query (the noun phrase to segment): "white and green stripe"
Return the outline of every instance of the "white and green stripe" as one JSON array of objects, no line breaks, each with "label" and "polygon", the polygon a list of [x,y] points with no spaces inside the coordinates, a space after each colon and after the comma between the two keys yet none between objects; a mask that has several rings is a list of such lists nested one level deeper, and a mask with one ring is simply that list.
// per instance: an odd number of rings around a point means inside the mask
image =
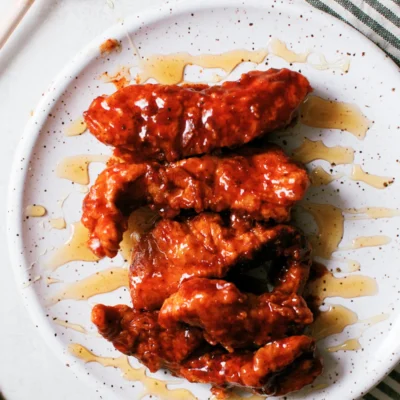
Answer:
[{"label": "white and green stripe", "polygon": [[[400,66],[400,0],[305,0],[310,4],[315,7],[334,16],[339,19],[351,25],[366,36],[380,47]],[[400,400],[400,364],[389,375],[385,380],[367,394],[363,396],[363,400]]]},{"label": "white and green stripe", "polygon": [[330,14],[348,23],[368,37],[386,52],[400,67],[400,0],[306,0],[309,4]]}]

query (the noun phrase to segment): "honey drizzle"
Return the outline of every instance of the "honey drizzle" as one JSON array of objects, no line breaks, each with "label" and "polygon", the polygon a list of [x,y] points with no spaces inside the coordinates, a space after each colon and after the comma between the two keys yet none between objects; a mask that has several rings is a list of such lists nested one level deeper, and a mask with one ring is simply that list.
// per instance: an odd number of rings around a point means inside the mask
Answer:
[{"label": "honey drizzle", "polygon": [[366,207],[358,209],[354,208],[350,208],[343,210],[345,213],[352,214],[351,216],[345,216],[346,220],[355,220],[370,219],[389,218],[397,216],[400,216],[400,210],[396,209],[387,208],[381,207]]},{"label": "honey drizzle", "polygon": [[330,174],[321,167],[319,166],[318,166],[312,170],[309,176],[310,176],[311,184],[312,186],[317,187],[327,185],[333,181],[339,179],[345,175],[341,173],[340,173],[333,175]]},{"label": "honey drizzle", "polygon": [[272,38],[269,43],[268,47],[269,53],[275,55],[289,63],[306,63],[308,57],[310,53],[309,51],[304,53],[296,53],[288,49],[286,44],[280,40],[276,38]]},{"label": "honey drizzle", "polygon": [[331,335],[341,333],[347,326],[352,325],[358,322],[358,318],[356,313],[345,307],[341,305],[331,305],[329,309],[320,313],[312,325],[310,330],[311,336],[315,338],[316,341],[321,340]]},{"label": "honey drizzle", "polygon": [[364,320],[360,320],[359,323],[362,323],[367,326],[362,330],[358,337],[349,339],[342,343],[338,345],[329,347],[327,349],[328,352],[335,352],[343,350],[344,351],[356,351],[362,349],[361,343],[359,341],[360,337],[364,334],[364,332],[372,326],[389,318],[389,314],[380,314]]},{"label": "honey drizzle", "polygon": [[328,352],[335,352],[343,350],[344,351],[356,351],[362,349],[361,343],[360,343],[358,338],[351,338],[353,339],[349,339],[342,343],[338,345],[329,347],[327,349]]},{"label": "honey drizzle", "polygon": [[219,54],[209,54],[193,55],[183,52],[164,55],[152,55],[141,61],[140,66],[142,70],[138,77],[140,82],[144,82],[153,77],[158,83],[171,85],[181,83],[184,79],[184,71],[187,65],[196,65],[205,68],[221,68],[228,74],[232,72],[239,64],[246,61],[258,64],[264,60],[268,53],[265,49],[255,51],[243,50],[234,50]]},{"label": "honey drizzle", "polygon": [[46,268],[52,271],[69,262],[74,261],[97,261],[98,259],[87,246],[87,242],[89,238],[89,231],[83,226],[81,222],[76,222],[71,225],[72,231],[71,236],[66,243],[52,253],[52,254],[45,264]]},{"label": "honey drizzle", "polygon": [[336,146],[330,147],[326,146],[322,141],[312,141],[306,138],[305,138],[302,144],[297,148],[293,152],[293,158],[298,161],[305,163],[305,164],[315,160],[321,159],[327,161],[332,164],[351,164],[354,160],[354,150],[349,147]]},{"label": "honey drizzle", "polygon": [[32,204],[34,205],[28,205],[25,210],[25,215],[29,217],[41,217],[45,215],[47,211],[46,212],[46,208],[40,205]]},{"label": "honey drizzle", "polygon": [[87,126],[82,116],[74,121],[66,128],[65,132],[65,136],[70,137],[77,136],[82,134],[87,130]]},{"label": "honey drizzle", "polygon": [[56,168],[56,174],[58,178],[63,178],[82,185],[86,185],[90,183],[89,173],[88,168],[90,163],[96,162],[103,163],[107,163],[109,156],[103,155],[80,155],[76,156],[66,157],[60,161]]},{"label": "honey drizzle", "polygon": [[341,209],[329,204],[322,204],[307,202],[301,205],[301,207],[312,215],[318,227],[318,233],[309,237],[313,247],[315,255],[326,259],[330,259],[333,252],[337,250],[338,246],[342,239],[344,231],[344,217]]},{"label": "honey drizzle", "polygon": [[348,250],[359,249],[367,247],[377,247],[385,245],[391,242],[391,238],[387,236],[383,235],[377,235],[373,236],[364,236],[358,237],[354,239],[353,240],[351,245],[347,246],[340,247],[339,250]]},{"label": "honey drizzle", "polygon": [[58,325],[64,327],[68,329],[72,329],[73,330],[83,334],[87,334],[88,333],[86,329],[82,326],[78,324],[70,323],[71,322],[61,320],[56,318],[57,319],[53,319],[53,322]]},{"label": "honey drizzle", "polygon": [[54,304],[61,301],[69,299],[72,300],[85,300],[97,295],[111,292],[122,287],[129,287],[128,269],[118,267],[116,268],[111,268],[97,272],[96,273],[76,282],[67,284],[56,294],[49,299],[49,304]]},{"label": "honey drizzle", "polygon": [[354,165],[352,171],[350,178],[355,181],[360,181],[365,183],[368,185],[378,189],[383,189],[387,187],[394,182],[394,177],[380,176],[374,175],[364,171],[360,165]]},{"label": "honey drizzle", "polygon": [[346,57],[344,57],[333,62],[328,62],[323,54],[317,53],[312,53],[312,55],[314,55],[318,58],[318,62],[316,63],[310,62],[309,57],[308,60],[308,64],[314,68],[318,70],[339,69],[340,69],[344,72],[348,72],[350,68],[350,59]]},{"label": "honey drizzle", "polygon": [[378,291],[376,280],[370,277],[361,275],[351,275],[340,278],[335,277],[332,273],[328,273],[308,284],[308,292],[313,296],[317,297],[321,302],[328,297],[334,297],[351,298],[369,296],[375,295]]},{"label": "honey drizzle", "polygon": [[103,357],[95,355],[82,345],[74,343],[74,344],[69,345],[68,350],[73,356],[82,360],[86,363],[96,362],[105,367],[113,367],[121,370],[123,378],[129,381],[139,381],[143,384],[145,391],[136,399],[140,400],[148,394],[156,396],[161,400],[196,400],[192,393],[185,389],[168,389],[167,384],[170,382],[164,382],[154,378],[147,376],[145,367],[137,368],[133,368],[130,364],[127,356],[123,355],[117,358]]},{"label": "honey drizzle", "polygon": [[56,229],[61,230],[66,228],[66,222],[64,218],[62,217],[58,218],[50,219],[50,221],[49,221],[52,228]]},{"label": "honey drizzle", "polygon": [[306,125],[317,128],[336,129],[344,130],[350,132],[359,139],[364,139],[367,132],[372,123],[365,117],[357,106],[353,104],[328,100],[315,96],[310,96],[303,104],[301,108],[300,117],[301,122]]}]

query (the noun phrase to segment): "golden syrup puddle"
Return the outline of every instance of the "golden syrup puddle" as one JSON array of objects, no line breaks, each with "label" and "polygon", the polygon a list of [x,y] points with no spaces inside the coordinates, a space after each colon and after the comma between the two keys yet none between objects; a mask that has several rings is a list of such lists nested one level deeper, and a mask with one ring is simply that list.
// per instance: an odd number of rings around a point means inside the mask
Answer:
[{"label": "golden syrup puddle", "polygon": [[360,165],[354,165],[352,171],[350,178],[355,181],[360,181],[365,183],[375,188],[379,189],[383,189],[387,187],[394,182],[394,178],[392,177],[380,176],[374,175],[364,171]]},{"label": "golden syrup puddle", "polygon": [[387,236],[383,235],[376,235],[374,236],[363,236],[355,238],[352,242],[351,245],[347,246],[340,247],[338,250],[348,250],[359,249],[367,247],[377,247],[385,245],[391,242],[391,238]]},{"label": "golden syrup puddle", "polygon": [[66,243],[52,253],[51,257],[46,261],[45,265],[47,269],[53,271],[65,264],[72,261],[97,261],[98,259],[88,247],[87,242],[89,238],[89,231],[85,228],[81,222],[76,222],[71,225],[72,229],[72,234]]},{"label": "golden syrup puddle", "polygon": [[358,315],[346,307],[339,305],[331,305],[327,311],[322,311],[311,326],[310,333],[313,338],[318,341],[335,334],[341,333],[347,326],[352,325],[358,322]]},{"label": "golden syrup puddle", "polygon": [[58,218],[50,219],[50,221],[49,221],[52,228],[56,229],[61,230],[66,228],[66,222],[64,218],[62,217]]},{"label": "golden syrup puddle", "polygon": [[87,126],[83,118],[84,117],[81,117],[74,121],[68,126],[67,127],[65,131],[65,136],[69,137],[78,136],[82,134],[87,130]]},{"label": "golden syrup puddle", "polygon": [[311,183],[312,186],[317,187],[327,185],[333,181],[341,178],[345,175],[341,173],[335,174],[333,175],[328,173],[325,169],[319,166],[317,166],[317,167],[313,169],[309,175]]},{"label": "golden syrup puddle", "polygon": [[239,64],[246,61],[258,64],[262,62],[268,54],[267,50],[252,51],[246,50],[234,50],[219,54],[210,54],[192,55],[186,52],[163,55],[153,55],[148,57],[140,62],[140,66],[142,71],[139,75],[140,82],[144,82],[153,77],[158,83],[171,85],[181,83],[184,79],[184,71],[187,65],[196,65],[205,68],[218,68],[222,69],[228,74],[232,72]]},{"label": "golden syrup puddle", "polygon": [[63,178],[82,185],[86,185],[90,183],[89,173],[88,169],[90,164],[95,162],[100,163],[107,163],[109,156],[103,155],[80,155],[76,156],[73,156],[62,159],[56,168],[56,174],[58,178]]},{"label": "golden syrup puddle", "polygon": [[301,207],[312,215],[318,227],[318,233],[309,237],[311,243],[312,243],[315,255],[326,259],[330,259],[333,252],[337,250],[343,236],[344,230],[344,217],[341,209],[329,204],[321,204],[308,202],[302,204]]},{"label": "golden syrup puddle", "polygon": [[303,124],[311,127],[333,129],[338,129],[347,131],[351,133],[359,139],[363,139],[371,125],[371,122],[363,115],[361,111],[356,105],[348,103],[326,100],[317,96],[311,96],[302,104],[300,112],[300,119]]},{"label": "golden syrup puddle", "polygon": [[128,269],[117,267],[96,272],[96,273],[76,282],[67,284],[57,293],[50,298],[49,304],[54,304],[61,301],[69,299],[70,300],[86,300],[96,295],[111,292],[122,287],[128,287],[129,285]]},{"label": "golden syrup puddle", "polygon": [[328,273],[316,279],[308,284],[308,293],[318,298],[321,302],[325,299],[329,297],[356,298],[355,297],[373,296],[378,293],[378,289],[376,280],[370,277],[361,275],[350,275],[340,278],[336,277],[331,273]]},{"label": "golden syrup puddle", "polygon": [[[394,217],[400,215],[398,210],[387,208],[374,207],[355,209],[357,208],[345,209],[344,210],[329,204],[321,204],[309,202],[305,202],[299,205],[304,210],[312,215],[317,225],[318,229],[318,233],[309,235],[309,239],[313,246],[314,251],[314,255],[327,259],[336,260],[331,256],[334,252],[339,251],[386,245],[390,242],[390,238],[382,235],[355,238],[350,246],[338,247],[344,235],[344,221],[358,219],[373,219]],[[354,270],[359,269],[360,265],[356,260],[348,260],[348,266]]]},{"label": "golden syrup puddle", "polygon": [[380,314],[367,319],[358,321],[359,323],[363,323],[366,326],[356,338],[351,338],[347,340],[340,344],[326,348],[328,352],[347,351],[356,351],[362,349],[362,346],[359,340],[366,330],[367,330],[374,325],[388,319],[390,314]]},{"label": "golden syrup puddle", "polygon": [[58,325],[78,332],[83,334],[87,334],[88,332],[85,327],[82,326],[78,324],[70,323],[71,322],[61,320],[56,318],[57,319],[53,319],[53,322]]},{"label": "golden syrup puddle", "polygon": [[332,164],[349,164],[353,163],[354,159],[354,150],[349,147],[336,146],[330,147],[326,146],[322,141],[312,141],[306,138],[305,138],[302,144],[297,148],[293,152],[293,158],[296,160],[306,164],[312,161],[320,159],[327,161]]},{"label": "golden syrup puddle", "polygon": [[122,66],[113,74],[109,74],[108,72],[104,72],[100,77],[100,81],[101,80],[105,83],[110,83],[114,84],[117,90],[122,88],[128,86],[132,80],[132,79],[129,67]]},{"label": "golden syrup puddle", "polygon": [[40,205],[32,204],[34,205],[28,205],[25,210],[25,215],[29,217],[41,217],[45,215],[46,213],[47,212],[45,207]]},{"label": "golden syrup puddle", "polygon": [[159,400],[196,400],[192,393],[185,389],[170,389],[166,386],[172,382],[164,382],[154,378],[147,376],[145,367],[137,368],[133,368],[130,364],[127,356],[123,355],[117,358],[103,357],[95,355],[82,345],[76,343],[69,345],[68,349],[71,354],[76,357],[87,363],[95,362],[105,367],[111,367],[118,368],[122,373],[123,378],[129,381],[140,381],[144,387],[143,393],[137,397],[138,400],[143,399],[145,396],[150,395],[159,396]]}]

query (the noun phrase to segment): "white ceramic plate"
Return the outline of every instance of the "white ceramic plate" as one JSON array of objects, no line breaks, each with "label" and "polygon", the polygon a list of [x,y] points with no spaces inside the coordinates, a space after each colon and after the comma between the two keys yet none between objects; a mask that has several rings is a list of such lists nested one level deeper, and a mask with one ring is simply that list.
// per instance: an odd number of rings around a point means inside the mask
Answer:
[{"label": "white ceramic plate", "polygon": [[[106,341],[94,335],[86,335],[53,324],[54,317],[82,325],[93,331],[90,321],[91,305],[101,302],[108,304],[129,303],[129,297],[126,289],[95,297],[87,301],[64,301],[49,308],[46,300],[64,284],[47,285],[45,277],[50,275],[65,282],[73,282],[111,265],[122,265],[121,259],[103,260],[99,263],[71,262],[51,274],[45,271],[44,263],[52,247],[59,247],[71,234],[66,230],[49,230],[48,218],[26,220],[24,214],[25,206],[35,203],[45,205],[49,217],[57,217],[63,213],[68,223],[79,220],[83,196],[70,181],[58,179],[54,171],[58,162],[67,155],[108,153],[108,149],[88,134],[67,139],[63,133],[66,126],[80,115],[97,95],[114,92],[114,86],[97,80],[104,71],[112,72],[120,65],[137,66],[128,34],[143,55],[187,51],[193,53],[219,53],[233,49],[265,48],[271,36],[277,37],[298,53],[310,49],[320,52],[333,61],[347,54],[351,61],[349,73],[344,74],[339,70],[317,70],[306,64],[294,64],[291,68],[299,70],[309,78],[316,93],[323,97],[356,103],[373,123],[364,142],[345,132],[296,126],[297,134],[292,138],[286,138],[292,148],[299,145],[303,137],[322,138],[327,145],[348,145],[356,150],[356,162],[375,174],[397,176],[400,166],[398,162],[399,134],[399,75],[396,67],[382,52],[360,34],[343,23],[305,5],[261,1],[207,1],[168,5],[163,9],[132,16],[97,39],[73,59],[44,96],[24,134],[16,157],[10,192],[8,231],[14,267],[23,298],[36,324],[51,347],[83,379],[88,379],[101,392],[108,390],[107,398],[136,399],[141,391],[141,385],[124,380],[118,370],[103,367],[95,363],[85,364],[69,355],[67,348],[70,343],[81,343],[98,354],[108,356],[117,354]],[[303,392],[293,397],[309,399],[353,399],[363,394],[389,371],[399,359],[400,305],[398,288],[400,255],[398,218],[346,222],[343,244],[360,235],[384,234],[393,238],[389,245],[358,250],[353,254],[361,264],[361,273],[376,278],[379,288],[377,296],[357,298],[353,300],[328,299],[327,303],[343,304],[356,311],[361,319],[382,313],[390,313],[390,318],[366,331],[361,338],[363,351],[326,353],[325,349],[329,343],[339,343],[357,333],[357,326],[318,344],[325,358],[325,373],[316,383],[329,383],[328,387],[312,393]],[[313,201],[330,203],[342,207],[378,206],[395,208],[400,202],[399,181],[382,191],[344,178],[324,188],[313,188],[308,197]],[[107,38],[116,38],[122,41],[122,52],[108,57],[100,57],[99,46]],[[209,398],[207,386],[189,384],[181,381],[173,387],[187,387],[200,399]],[[199,68],[189,67],[189,79],[199,81],[211,76],[211,72],[202,74]],[[271,55],[267,64],[257,68],[288,67],[288,63]],[[242,72],[255,68],[255,64],[243,63],[228,77],[235,80]],[[94,165],[90,170],[92,183],[102,166]],[[24,289],[24,284],[40,274],[41,279]],[[62,211],[56,202],[69,194]],[[337,169],[349,171],[350,165]],[[163,372],[158,377],[167,379]]]}]

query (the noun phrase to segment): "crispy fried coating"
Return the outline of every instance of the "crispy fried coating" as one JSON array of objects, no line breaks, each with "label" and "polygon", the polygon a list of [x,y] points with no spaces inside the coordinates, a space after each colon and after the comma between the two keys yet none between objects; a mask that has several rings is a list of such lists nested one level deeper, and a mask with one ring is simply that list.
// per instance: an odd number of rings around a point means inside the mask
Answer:
[{"label": "crispy fried coating", "polygon": [[99,332],[104,338],[113,343],[114,347],[122,353],[135,356],[153,372],[165,367],[173,368],[177,363],[181,363],[203,343],[203,336],[200,330],[196,328],[186,327],[177,327],[177,329],[164,329],[158,323],[158,312],[138,312],[125,305],[107,306],[98,303],[92,310],[92,321],[96,326]]},{"label": "crispy fried coating", "polygon": [[165,328],[173,329],[184,324],[203,329],[205,339],[212,345],[220,344],[231,352],[237,348],[262,346],[274,339],[281,338],[303,330],[305,326],[312,323],[313,316],[306,303],[302,297],[294,293],[286,294],[276,291],[257,296],[240,292],[233,283],[222,280],[203,278],[192,278],[182,283],[178,291],[165,300],[159,314],[159,324]]},{"label": "crispy fried coating", "polygon": [[115,348],[125,354],[135,356],[153,372],[166,366],[174,374],[185,378],[191,382],[210,383],[215,387],[215,392],[220,393],[233,386],[242,386],[250,389],[257,393],[282,395],[311,383],[321,372],[322,366],[319,358],[315,356],[315,344],[313,339],[306,336],[294,336],[270,342],[256,351],[240,350],[228,353],[221,349],[201,351],[200,347],[203,343],[201,330],[191,327],[172,329],[164,329],[157,322],[157,312],[142,312],[136,311],[125,305],[109,306],[98,304],[92,309],[92,320],[101,335],[113,344]]},{"label": "crispy fried coating", "polygon": [[309,185],[309,180],[306,170],[301,166],[288,158],[278,146],[270,146],[262,149],[244,149],[237,153],[218,157],[209,155],[184,160],[165,166],[156,163],[136,164],[117,164],[109,167],[101,173],[85,198],[83,205],[82,223],[89,229],[90,235],[89,246],[98,257],[109,256],[116,256],[129,213],[147,203],[164,217],[173,218],[183,210],[194,210],[198,213],[205,210],[210,210],[218,212],[231,211],[248,218],[267,221],[284,222],[290,218],[290,211],[294,203],[302,199]]},{"label": "crispy fried coating", "polygon": [[223,278],[231,268],[240,264],[240,268],[246,270],[259,266],[270,260],[278,262],[271,271],[276,289],[284,293],[301,293],[307,280],[311,263],[310,247],[308,242],[300,231],[290,225],[280,225],[268,227],[260,223],[233,216],[225,222],[219,214],[203,213],[193,217],[184,218],[180,221],[160,220],[153,229],[140,240],[136,248],[130,269],[130,286],[132,301],[135,308],[149,310],[158,309],[169,296],[176,292],[183,281],[194,277]]},{"label": "crispy fried coating", "polygon": [[149,160],[174,161],[190,156],[208,153],[217,148],[239,146],[276,129],[284,128],[292,119],[295,111],[312,89],[307,79],[299,73],[285,69],[271,69],[267,71],[252,71],[242,75],[238,81],[226,82],[219,86],[208,87],[203,85],[194,88],[182,86],[150,84],[129,86],[121,89],[110,96],[101,96],[95,99],[83,116],[91,133],[101,142],[130,151],[136,163]]},{"label": "crispy fried coating", "polygon": [[236,351],[232,353],[227,353],[220,350],[206,353],[199,357],[194,357],[184,362],[175,373],[191,382],[210,383],[217,388],[228,388],[234,386],[245,387],[252,390],[256,393],[272,395],[283,395],[294,390],[297,390],[310,383],[322,372],[322,365],[320,359],[315,356],[315,343],[312,338],[305,336],[293,336],[271,342],[254,352],[250,351]]}]

